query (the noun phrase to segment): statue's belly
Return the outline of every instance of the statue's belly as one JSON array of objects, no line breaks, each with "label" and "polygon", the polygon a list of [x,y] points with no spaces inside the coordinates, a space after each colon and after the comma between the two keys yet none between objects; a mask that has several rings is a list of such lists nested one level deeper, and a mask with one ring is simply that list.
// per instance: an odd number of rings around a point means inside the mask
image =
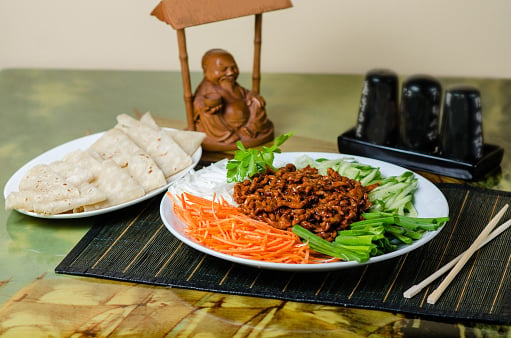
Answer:
[{"label": "statue's belly", "polygon": [[250,112],[248,106],[244,100],[237,100],[226,103],[224,114],[224,119],[228,124],[236,129],[241,127],[246,124],[250,116]]}]

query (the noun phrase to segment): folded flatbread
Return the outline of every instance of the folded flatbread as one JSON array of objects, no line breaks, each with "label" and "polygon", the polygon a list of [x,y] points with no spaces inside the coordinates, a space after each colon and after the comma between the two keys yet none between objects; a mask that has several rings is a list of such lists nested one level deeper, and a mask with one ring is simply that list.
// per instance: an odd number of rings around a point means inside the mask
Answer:
[{"label": "folded flatbread", "polygon": [[47,164],[38,164],[30,169],[21,180],[19,185],[20,191],[33,191],[45,194],[52,199],[61,199],[79,196],[79,192],[77,188],[65,180],[65,177],[57,173]]},{"label": "folded flatbread", "polygon": [[81,166],[86,167],[91,169],[94,175],[94,179],[91,184],[106,194],[106,199],[98,203],[84,205],[83,208],[75,209],[75,212],[96,210],[121,204],[138,198],[144,196],[145,192],[142,186],[130,176],[126,168],[121,168],[111,159],[106,160],[102,159],[100,155],[90,150],[77,150],[65,156],[64,161],[71,161]]},{"label": "folded flatbread", "polygon": [[116,117],[118,122],[115,128],[119,129],[127,135],[141,148],[151,156],[163,173],[166,179],[191,165],[192,161],[191,157],[163,130],[159,128],[158,130],[148,126],[126,114],[122,114]]},{"label": "folded flatbread", "polygon": [[48,165],[49,168],[59,175],[65,178],[67,182],[75,186],[79,186],[85,183],[90,183],[94,178],[93,172],[87,168],[80,166],[75,163],[68,161],[61,161],[56,161],[49,164]]},{"label": "folded flatbread", "polygon": [[192,164],[191,156],[198,148],[205,137],[205,133],[161,129],[147,112],[139,121],[125,114],[117,116],[118,125],[106,132],[88,149],[75,151],[68,154],[61,160],[48,164],[37,165],[30,169],[20,182],[18,191],[12,192],[6,197],[5,209],[19,209],[49,215],[67,212],[79,212],[96,210],[125,203],[136,199],[155,189],[166,185],[168,178]]},{"label": "folded flatbread", "polygon": [[106,195],[88,182],[93,178],[90,171],[77,167],[70,169],[67,163],[59,161],[48,165],[44,164],[36,165],[28,171],[20,183],[20,191],[10,193],[6,199],[6,209],[18,209],[48,215],[67,212],[84,205],[97,203],[106,200]]},{"label": "folded flatbread", "polygon": [[[168,129],[164,131],[166,131],[172,138],[188,155],[192,156],[199,147],[205,138],[206,134],[202,132],[185,130],[175,130]],[[159,131],[160,128],[152,116],[148,111],[140,118],[140,123]]]},{"label": "folded flatbread", "polygon": [[166,130],[167,134],[171,136],[176,143],[178,143],[181,148],[188,154],[192,156],[195,152],[201,145],[207,134],[200,132],[195,131],[179,130],[172,130],[168,129],[170,130]]},{"label": "folded flatbread", "polygon": [[154,160],[122,131],[114,128],[109,130],[102,135],[90,148],[96,152],[104,159],[112,159],[120,168],[126,168],[131,177],[141,185],[146,193],[163,186],[167,183],[163,173]]}]

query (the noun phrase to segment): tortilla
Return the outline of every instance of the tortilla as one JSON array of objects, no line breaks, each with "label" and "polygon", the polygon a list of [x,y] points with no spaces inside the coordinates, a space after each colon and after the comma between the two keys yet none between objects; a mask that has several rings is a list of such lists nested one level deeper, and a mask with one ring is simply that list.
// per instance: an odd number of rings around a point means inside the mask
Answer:
[{"label": "tortilla", "polygon": [[[80,150],[70,153],[65,157],[65,161],[72,161],[81,166],[89,167],[93,171],[94,177],[92,184],[106,195],[106,199],[98,203],[84,205],[83,211],[88,211],[100,209],[117,205],[136,199],[145,195],[143,187],[130,176],[126,168],[121,168],[111,159],[105,160],[97,153],[91,150],[85,151]],[[74,211],[81,211],[81,208]]]},{"label": "tortilla", "polygon": [[5,209],[19,209],[44,214],[55,214],[72,211],[79,212],[100,209],[128,202],[141,197],[149,192],[166,185],[168,178],[192,164],[191,155],[197,150],[206,134],[197,132],[177,131],[167,132],[159,127],[150,114],[146,113],[139,121],[125,114],[117,116],[118,123],[114,128],[107,131],[88,149],[75,151],[65,155],[64,159],[48,164],[35,165],[19,183],[19,191],[10,193],[6,198]]},{"label": "tortilla", "polygon": [[140,184],[146,193],[163,186],[167,183],[164,174],[152,158],[124,133],[120,130],[116,129],[111,129],[106,132],[89,148],[95,151],[104,159],[112,159],[120,168],[126,168],[130,176]]},{"label": "tortilla", "polygon": [[153,115],[149,112],[145,112],[141,117],[139,121],[143,124],[156,130],[160,129],[159,125],[156,122],[152,116]]},{"label": "tortilla", "polygon": [[70,211],[82,205],[97,203],[103,201],[106,197],[104,193],[87,182],[92,179],[92,175],[85,170],[78,168],[69,169],[68,163],[58,161],[49,165],[45,164],[37,165],[30,169],[20,183],[20,191],[10,193],[6,199],[6,209],[19,209],[37,213],[51,215]]},{"label": "tortilla", "polygon": [[90,182],[94,179],[94,175],[90,169],[80,166],[79,166],[72,162],[66,161],[56,161],[49,164],[48,165],[49,168],[59,175],[65,178],[66,181],[75,186],[79,186],[85,183]]},{"label": "tortilla", "polygon": [[64,177],[58,174],[50,168],[50,166],[46,164],[38,164],[30,169],[20,182],[19,187],[20,191],[32,191],[47,194],[52,199],[61,199],[79,196],[79,192],[77,188],[67,182]]},{"label": "tortilla", "polygon": [[[205,138],[206,134],[202,132],[185,130],[165,130],[180,147],[189,155],[193,155],[200,146],[202,142]],[[148,111],[140,119],[140,123],[141,123],[155,130],[159,130],[160,128],[155,121],[152,116]]]},{"label": "tortilla", "polygon": [[192,159],[165,131],[160,128],[157,130],[146,125],[126,114],[122,114],[116,117],[118,122],[115,128],[121,130],[133,140],[136,144],[150,155],[162,171],[165,177],[167,178],[186,168],[192,164]]},{"label": "tortilla", "polygon": [[97,203],[103,201],[105,197],[104,193],[92,186],[87,184],[79,188],[80,192],[79,196],[61,199],[54,199],[46,193],[41,193],[29,190],[27,191],[12,192],[6,199],[6,208],[11,209],[17,209],[24,210],[41,214],[50,215],[58,214],[71,211],[84,205],[90,203]]},{"label": "tortilla", "polygon": [[202,132],[182,130],[166,130],[167,134],[171,136],[173,139],[188,155],[192,156],[197,150],[201,145],[206,136],[206,134]]},{"label": "tortilla", "polygon": [[96,152],[92,150],[83,150],[79,149],[71,152],[65,155],[63,159],[64,162],[73,163],[77,166],[87,168],[91,171],[93,176],[94,181],[99,174],[102,168],[101,164],[103,160],[101,156]]}]

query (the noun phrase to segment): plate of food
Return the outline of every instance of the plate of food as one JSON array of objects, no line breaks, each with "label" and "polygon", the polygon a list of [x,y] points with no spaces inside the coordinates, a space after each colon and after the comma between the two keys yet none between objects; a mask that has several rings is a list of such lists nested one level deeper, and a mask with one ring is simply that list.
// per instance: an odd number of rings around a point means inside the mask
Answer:
[{"label": "plate of food", "polygon": [[82,137],[58,146],[43,153],[24,165],[11,176],[4,188],[4,195],[6,202],[6,209],[13,209],[30,216],[42,218],[59,219],[89,217],[121,209],[148,199],[165,191],[170,185],[195,167],[202,155],[201,143],[205,135],[198,132],[178,130],[170,128],[160,128],[148,112],[138,120],[126,114],[117,116],[117,125],[110,130]]},{"label": "plate of food", "polygon": [[[194,212],[186,211],[184,218],[182,212],[184,200],[189,199],[194,203],[202,204],[200,213],[206,212],[209,202],[200,201],[222,201],[220,203],[244,212],[251,218],[257,218],[262,208],[260,202],[252,203],[256,196],[269,195],[270,199],[277,200],[284,195],[281,189],[277,194],[273,188],[283,181],[258,174],[244,181],[232,182],[232,166],[228,160],[223,160],[195,172],[190,172],[172,184],[160,203],[160,213],[164,224],[173,235],[189,246],[199,251],[218,258],[237,263],[259,268],[294,271],[328,271],[384,261],[405,254],[426,244],[438,234],[448,220],[449,208],[445,196],[435,185],[423,177],[396,165],[368,158],[341,154],[289,152],[274,154],[273,164],[274,170],[267,175],[273,175],[292,164],[291,172],[302,172],[307,165],[317,169],[316,175],[323,176],[328,175],[338,177],[328,171],[330,167],[342,177],[351,176],[350,180],[364,183],[370,206],[361,211],[367,217],[378,214],[383,217],[395,217],[400,212],[403,219],[413,220],[419,222],[433,222],[428,225],[405,229],[391,222],[384,226],[389,231],[401,228],[402,233],[410,232],[411,240],[395,235],[389,240],[380,236],[378,241],[391,247],[386,251],[376,251],[376,237],[372,237],[372,252],[364,259],[341,256],[331,257],[321,252],[313,259],[306,262],[292,263],[258,257],[268,257],[272,255],[259,255],[255,258],[235,253],[227,246],[225,250],[219,249],[220,245],[211,245],[200,237],[190,225],[195,222],[189,217]],[[333,243],[344,236],[339,228],[333,230],[335,235],[326,235],[312,226],[309,216],[302,223],[298,232],[296,225],[280,227],[286,231],[301,235],[305,227],[308,233],[321,238],[321,243],[327,242]],[[350,226],[341,226],[342,230],[363,229],[372,232],[363,223],[368,221],[359,215],[354,217]],[[314,241],[307,237],[300,237],[297,246],[308,244],[314,254],[317,247],[311,247]],[[275,225],[275,217],[264,213],[264,217],[259,217],[259,221],[265,218]],[[268,210],[279,210],[276,214],[284,214],[281,204],[277,209],[266,208]],[[252,211],[243,208],[247,204],[257,205]],[[299,185],[289,189],[294,191],[303,187],[303,178]],[[214,218],[218,218],[223,211],[213,210]],[[318,209],[310,214],[318,214],[326,212]],[[262,190],[254,188],[258,180]],[[360,189],[361,184],[352,183]],[[293,178],[287,181],[299,181]],[[249,195],[248,190],[256,194]],[[305,208],[303,203],[299,208]],[[299,210],[302,214],[307,211]],[[347,194],[357,195],[353,192]]]}]

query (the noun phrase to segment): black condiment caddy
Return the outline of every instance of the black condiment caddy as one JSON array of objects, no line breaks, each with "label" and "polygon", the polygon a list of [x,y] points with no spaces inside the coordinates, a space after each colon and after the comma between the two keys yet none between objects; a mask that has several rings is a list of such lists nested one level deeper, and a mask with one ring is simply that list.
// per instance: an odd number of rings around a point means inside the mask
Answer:
[{"label": "black condiment caddy", "polygon": [[402,85],[401,98],[398,104],[398,77],[394,72],[387,70],[373,70],[367,73],[363,84],[358,117],[356,126],[338,136],[338,149],[342,153],[374,158],[400,165],[413,170],[423,171],[470,181],[482,179],[488,174],[498,170],[503,157],[503,149],[497,145],[485,144],[483,138],[482,113],[479,91],[475,88],[464,86],[454,86],[447,89],[442,103],[442,88],[440,82],[431,76],[419,75],[409,77]]}]

